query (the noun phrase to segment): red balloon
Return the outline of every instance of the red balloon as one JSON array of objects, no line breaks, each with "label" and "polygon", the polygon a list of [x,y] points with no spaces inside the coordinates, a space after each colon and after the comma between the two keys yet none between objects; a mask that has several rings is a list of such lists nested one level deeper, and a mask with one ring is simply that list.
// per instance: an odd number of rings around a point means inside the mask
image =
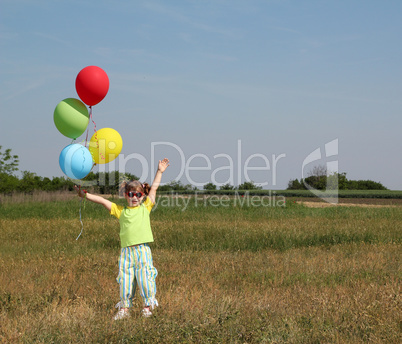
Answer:
[{"label": "red balloon", "polygon": [[97,105],[106,95],[108,91],[109,87],[109,79],[105,71],[99,67],[95,66],[89,66],[82,69],[77,75],[75,84],[78,95],[83,102],[89,106]]}]

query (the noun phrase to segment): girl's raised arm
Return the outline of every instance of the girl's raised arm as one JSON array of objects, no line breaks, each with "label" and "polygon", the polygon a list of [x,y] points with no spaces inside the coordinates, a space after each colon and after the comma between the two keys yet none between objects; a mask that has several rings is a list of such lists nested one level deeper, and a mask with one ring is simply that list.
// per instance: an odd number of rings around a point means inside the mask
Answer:
[{"label": "girl's raised arm", "polygon": [[158,170],[156,173],[155,177],[150,190],[148,196],[152,202],[153,203],[155,203],[156,197],[156,192],[160,184],[163,172],[164,172],[169,165],[169,160],[166,158],[161,161],[159,161]]},{"label": "girl's raised arm", "polygon": [[112,203],[112,202],[102,197],[97,195],[91,194],[80,188],[75,185],[74,187],[78,194],[80,198],[85,198],[89,201],[99,204],[103,205],[109,212],[111,211]]}]

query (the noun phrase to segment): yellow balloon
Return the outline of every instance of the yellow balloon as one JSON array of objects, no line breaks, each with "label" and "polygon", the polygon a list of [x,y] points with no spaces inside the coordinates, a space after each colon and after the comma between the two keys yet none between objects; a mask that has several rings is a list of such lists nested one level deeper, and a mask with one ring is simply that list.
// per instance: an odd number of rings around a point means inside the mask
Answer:
[{"label": "yellow balloon", "polygon": [[117,158],[120,153],[122,149],[123,143],[122,139],[119,133],[115,130],[111,128],[103,128],[94,133],[89,143],[89,150],[96,164],[103,164],[108,163],[112,161]]}]

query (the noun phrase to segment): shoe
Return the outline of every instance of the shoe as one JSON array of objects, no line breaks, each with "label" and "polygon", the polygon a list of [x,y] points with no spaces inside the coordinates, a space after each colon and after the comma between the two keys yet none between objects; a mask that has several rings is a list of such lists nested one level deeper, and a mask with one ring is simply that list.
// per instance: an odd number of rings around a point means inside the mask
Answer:
[{"label": "shoe", "polygon": [[123,308],[123,304],[120,302],[114,307],[119,308],[119,310],[113,318],[113,320],[121,320],[130,317],[129,309],[127,308]]},{"label": "shoe", "polygon": [[141,311],[142,316],[147,318],[148,317],[152,316],[152,312],[150,311],[149,307],[145,307],[144,309],[143,307],[142,313]]},{"label": "shoe", "polygon": [[121,320],[127,318],[131,317],[130,316],[129,310],[124,308],[122,309],[120,309],[113,318],[113,320]]}]

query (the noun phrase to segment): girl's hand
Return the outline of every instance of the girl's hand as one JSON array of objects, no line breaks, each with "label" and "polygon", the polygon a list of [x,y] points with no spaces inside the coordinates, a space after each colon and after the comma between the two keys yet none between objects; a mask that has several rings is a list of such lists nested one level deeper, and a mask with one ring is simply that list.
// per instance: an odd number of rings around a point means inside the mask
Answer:
[{"label": "girl's hand", "polygon": [[79,187],[78,188],[75,184],[74,187],[77,192],[79,197],[83,198],[85,197],[87,192]]},{"label": "girl's hand", "polygon": [[151,202],[155,204],[156,194],[156,192],[160,184],[163,172],[164,172],[169,165],[169,160],[166,158],[161,161],[159,161],[158,170],[156,173],[155,177],[149,192],[148,196],[151,201]]},{"label": "girl's hand", "polygon": [[163,173],[169,165],[169,160],[166,158],[161,161],[159,161],[158,170]]}]

